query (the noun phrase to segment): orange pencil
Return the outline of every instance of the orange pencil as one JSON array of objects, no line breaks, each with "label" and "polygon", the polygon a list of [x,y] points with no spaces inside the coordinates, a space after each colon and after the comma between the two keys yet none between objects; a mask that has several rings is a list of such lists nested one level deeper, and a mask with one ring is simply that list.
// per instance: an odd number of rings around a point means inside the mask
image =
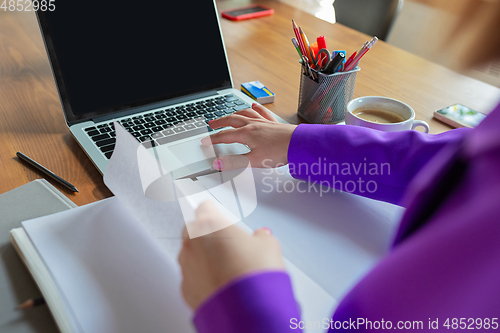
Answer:
[{"label": "orange pencil", "polygon": [[314,62],[312,57],[311,54],[309,43],[306,36],[303,31],[301,27],[299,27],[299,29],[300,37],[301,37],[303,41],[304,47],[306,49],[306,53],[308,58],[309,63],[314,69]]}]

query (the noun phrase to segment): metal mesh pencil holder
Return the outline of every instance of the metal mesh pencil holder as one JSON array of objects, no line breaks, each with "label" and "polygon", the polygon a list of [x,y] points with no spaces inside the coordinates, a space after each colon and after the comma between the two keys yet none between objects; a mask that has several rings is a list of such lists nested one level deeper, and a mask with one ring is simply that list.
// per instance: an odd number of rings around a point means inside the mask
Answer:
[{"label": "metal mesh pencil holder", "polygon": [[332,124],[342,122],[345,118],[345,105],[352,99],[355,85],[356,75],[361,68],[357,67],[349,72],[341,72],[328,75],[312,70],[315,77],[314,79],[303,73],[301,77],[298,107],[298,114],[310,123],[323,124]]}]

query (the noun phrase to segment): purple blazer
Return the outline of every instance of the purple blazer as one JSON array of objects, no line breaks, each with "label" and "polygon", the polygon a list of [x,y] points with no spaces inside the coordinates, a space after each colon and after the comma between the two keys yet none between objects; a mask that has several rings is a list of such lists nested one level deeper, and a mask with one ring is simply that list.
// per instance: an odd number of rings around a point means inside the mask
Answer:
[{"label": "purple blazer", "polygon": [[[299,125],[293,133],[288,153],[292,174],[295,178],[331,181],[332,175],[313,172],[292,165],[317,163],[319,159],[328,163],[389,163],[391,174],[363,175],[365,181],[373,180],[378,184],[376,192],[353,193],[405,206],[406,210],[390,253],[351,290],[340,303],[332,317],[330,330],[353,329],[363,332],[400,328],[449,332],[464,327],[482,331],[499,331],[500,303],[500,105],[475,129],[455,129],[435,136],[414,131],[386,133],[362,127],[321,125]],[[200,333],[257,332],[299,332],[290,322],[291,318],[301,318],[294,299],[288,274],[281,272],[268,272],[239,277],[220,289],[200,306],[195,313],[194,323]],[[356,181],[358,176],[340,174],[335,174],[335,180]]]}]

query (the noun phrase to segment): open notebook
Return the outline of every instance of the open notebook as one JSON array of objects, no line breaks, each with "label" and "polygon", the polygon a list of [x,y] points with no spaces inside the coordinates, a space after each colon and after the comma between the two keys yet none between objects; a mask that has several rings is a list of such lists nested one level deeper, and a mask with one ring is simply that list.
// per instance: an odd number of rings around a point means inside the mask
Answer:
[{"label": "open notebook", "polygon": [[12,231],[11,236],[44,295],[58,325],[62,332],[158,332],[162,331],[183,332],[192,332],[190,321],[191,314],[180,297],[180,275],[176,265],[140,224],[135,221],[121,204],[117,198],[110,198],[99,202],[51,215],[23,222],[23,227]]},{"label": "open notebook", "polygon": [[[137,157],[141,154],[137,142],[117,127],[117,146],[104,177],[106,184],[114,193],[115,197],[55,214],[23,222],[22,228],[11,230],[12,240],[43,293],[58,325],[62,332],[194,332],[191,320],[192,314],[183,301],[180,294],[181,277],[176,258],[181,242],[180,233],[184,225],[181,211],[178,206],[152,200],[145,196],[144,181],[139,175]],[[291,277],[295,295],[301,307],[303,321],[318,321],[330,317],[339,299],[388,249],[401,208],[339,192],[320,197],[298,193],[269,193],[258,187],[264,177],[279,178],[283,181],[294,181],[285,170],[275,170],[273,175],[254,170],[258,207],[238,224],[247,231],[268,224],[281,242],[288,271]],[[217,175],[198,177],[195,186],[205,187],[204,197],[197,200],[212,199],[224,211],[228,195],[224,189],[213,185]],[[308,216],[301,205],[315,213]],[[244,193],[239,199],[241,206],[246,199]]]},{"label": "open notebook", "polygon": [[[110,198],[96,203],[24,222],[22,227],[11,231],[13,242],[36,281],[62,332],[194,332],[191,322],[191,312],[184,303],[180,294],[180,273],[177,265],[162,247],[127,211],[117,198]],[[295,292],[303,307],[303,311],[311,313],[311,319],[317,314],[319,319],[329,315],[336,302],[315,283],[287,260],[287,265],[295,286]]]}]

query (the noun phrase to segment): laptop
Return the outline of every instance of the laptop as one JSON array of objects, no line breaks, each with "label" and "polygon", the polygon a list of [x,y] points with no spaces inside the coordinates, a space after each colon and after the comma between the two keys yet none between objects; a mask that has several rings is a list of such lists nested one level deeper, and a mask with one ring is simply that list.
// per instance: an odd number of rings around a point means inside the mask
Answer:
[{"label": "laptop", "polygon": [[208,173],[217,155],[249,153],[249,148],[241,144],[215,145],[211,153],[207,153],[200,145],[200,139],[214,131],[206,125],[209,120],[221,117],[249,107],[254,100],[234,89],[214,1],[198,0],[189,2],[189,6],[180,1],[110,1],[95,3],[68,1],[60,2],[54,11],[37,11],[38,21],[50,62],[66,122],[72,134],[102,174],[114,150],[115,140],[114,122],[117,122],[147,147],[154,150],[158,159],[170,159],[172,155],[186,167],[176,169],[175,178]]}]

